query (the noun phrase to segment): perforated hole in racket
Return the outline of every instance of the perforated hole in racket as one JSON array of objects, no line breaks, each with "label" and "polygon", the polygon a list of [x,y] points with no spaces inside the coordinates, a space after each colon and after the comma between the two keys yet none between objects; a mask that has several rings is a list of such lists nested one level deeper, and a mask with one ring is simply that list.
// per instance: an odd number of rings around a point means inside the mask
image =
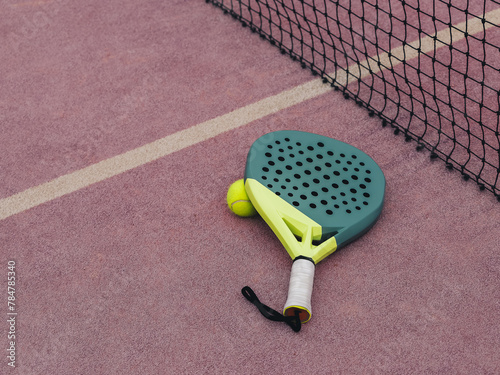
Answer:
[{"label": "perforated hole in racket", "polygon": [[278,139],[268,145],[265,154],[267,161],[262,167],[261,179],[269,189],[295,207],[309,210],[320,211],[322,215],[332,216],[340,212],[347,215],[362,211],[366,207],[370,205],[371,198],[370,189],[372,171],[361,154],[354,152],[340,152],[327,146],[322,142],[309,143],[298,141],[293,141],[289,138]]}]

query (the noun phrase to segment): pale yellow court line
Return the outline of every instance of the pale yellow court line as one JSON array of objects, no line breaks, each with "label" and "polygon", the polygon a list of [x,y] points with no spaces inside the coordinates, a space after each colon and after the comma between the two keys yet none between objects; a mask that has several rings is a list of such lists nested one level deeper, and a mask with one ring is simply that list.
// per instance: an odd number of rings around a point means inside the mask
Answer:
[{"label": "pale yellow court line", "polygon": [[314,80],[262,100],[213,119],[175,133],[119,155],[110,158],[63,176],[0,200],[0,220],[4,219],[15,214],[104,180],[163,157],[249,123],[330,91],[332,90],[318,80]]},{"label": "pale yellow court line", "polygon": [[[235,129],[272,114],[332,91],[330,87],[321,83],[319,78],[311,81],[231,112],[170,135],[124,153],[62,176],[55,179],[0,200],[0,220],[4,219],[39,205],[148,163],[231,130]],[[418,56],[418,52],[413,48],[419,48],[423,52],[430,52],[434,50],[434,39],[430,36],[403,46],[395,48],[390,53],[398,59],[391,58],[388,53],[380,54],[372,59],[379,61],[387,67],[399,65],[404,58],[408,60]],[[443,42],[437,42],[437,49],[452,41],[456,42],[464,38],[463,33],[455,30],[446,29],[437,33],[437,38]],[[475,34],[483,31],[483,26],[480,20],[473,19],[467,22],[467,30],[469,34]],[[358,70],[359,76],[353,77],[362,79],[370,75],[369,69],[356,65],[348,67],[352,77]],[[496,24],[500,24],[500,9],[486,13],[486,19]],[[369,64],[373,73],[385,69],[372,61],[362,61],[363,65]],[[346,85],[347,77],[343,71],[339,71],[336,77],[338,85]],[[454,26],[460,30],[466,30],[466,22]],[[492,25],[486,24],[486,29]]]}]

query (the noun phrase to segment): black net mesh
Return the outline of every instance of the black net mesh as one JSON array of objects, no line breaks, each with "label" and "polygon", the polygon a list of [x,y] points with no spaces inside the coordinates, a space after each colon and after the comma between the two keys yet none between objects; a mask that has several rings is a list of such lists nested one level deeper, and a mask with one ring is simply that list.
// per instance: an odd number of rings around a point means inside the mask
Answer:
[{"label": "black net mesh", "polygon": [[205,0],[214,4],[290,56],[335,89],[343,91],[345,97],[354,99],[358,105],[366,107],[370,114],[381,117],[383,126],[390,125],[396,134],[402,134],[406,141],[416,141],[418,150],[429,149],[431,158],[443,159],[447,168],[460,171],[464,179],[474,179],[482,190],[490,190],[500,201],[500,139],[499,135],[500,89],[500,3],[494,1],[444,0],[340,0]]}]

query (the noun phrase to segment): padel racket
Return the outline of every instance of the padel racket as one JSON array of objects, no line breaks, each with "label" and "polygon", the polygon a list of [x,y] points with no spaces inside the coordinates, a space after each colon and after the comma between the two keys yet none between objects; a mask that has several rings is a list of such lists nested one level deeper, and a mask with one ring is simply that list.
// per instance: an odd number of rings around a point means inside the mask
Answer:
[{"label": "padel racket", "polygon": [[[298,328],[311,318],[311,299],[315,265],[335,251],[366,233],[375,223],[381,213],[385,191],[385,178],[383,172],[373,159],[360,150],[348,144],[325,136],[297,131],[277,131],[266,134],[255,141],[248,154],[245,172],[245,188],[254,206],[282,243],[293,261],[288,294],[283,313],[284,317],[299,319]],[[242,291],[246,298],[258,306],[263,315],[273,320],[279,320],[274,311],[261,303],[247,286]]]}]

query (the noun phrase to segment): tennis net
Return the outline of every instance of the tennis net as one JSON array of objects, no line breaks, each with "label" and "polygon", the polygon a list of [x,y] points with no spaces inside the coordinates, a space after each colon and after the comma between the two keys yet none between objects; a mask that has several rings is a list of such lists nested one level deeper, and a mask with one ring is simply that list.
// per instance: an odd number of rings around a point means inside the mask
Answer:
[{"label": "tennis net", "polygon": [[390,126],[408,142],[415,141],[418,150],[429,149],[431,159],[442,159],[449,170],[458,170],[465,180],[473,179],[481,190],[490,190],[500,202],[500,3],[495,1],[440,0],[205,0],[215,5],[288,55],[332,87],[368,109],[370,115],[381,117],[383,126]]}]

